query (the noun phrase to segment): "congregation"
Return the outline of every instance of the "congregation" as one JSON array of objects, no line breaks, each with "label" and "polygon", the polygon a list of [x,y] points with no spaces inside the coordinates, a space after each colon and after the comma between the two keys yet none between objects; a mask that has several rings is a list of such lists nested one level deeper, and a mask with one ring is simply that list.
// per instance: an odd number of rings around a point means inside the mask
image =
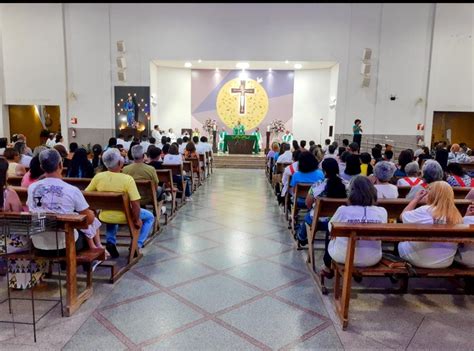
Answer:
[{"label": "congregation", "polygon": [[[455,205],[454,189],[467,188],[465,199],[474,200],[474,191],[471,187],[473,174],[471,167],[463,168],[474,162],[472,151],[465,143],[448,145],[443,141],[434,143],[433,149],[420,144],[417,150],[407,149],[401,151],[395,160],[392,145],[375,144],[370,153],[361,151],[358,143],[344,139],[340,147],[338,142],[327,139],[324,146],[317,145],[311,140],[307,149],[305,140],[279,143],[275,141],[266,156],[267,172],[273,185],[278,203],[287,213],[291,212],[290,227],[300,250],[308,245],[308,230],[312,226],[317,198],[346,199],[347,203],[341,206],[329,217],[318,217],[315,230],[325,232],[325,245],[323,263],[319,272],[322,282],[327,278],[334,278],[332,261],[343,265],[346,261],[348,238],[331,238],[332,223],[389,223],[387,210],[376,203],[382,199],[397,199],[405,196],[409,201],[397,220],[403,223],[436,224],[474,224],[474,205],[470,205],[462,215]],[[395,250],[395,260],[424,268],[446,268],[455,263],[474,268],[474,245],[465,244],[405,241],[399,243]],[[383,255],[382,240],[359,240],[355,247],[354,267],[368,267],[376,265],[381,261]],[[306,194],[297,192],[298,184],[307,187]],[[301,210],[306,212],[303,220],[298,214]],[[402,189],[406,189],[405,194],[398,193]]]},{"label": "congregation", "polygon": [[[89,151],[72,141],[67,148],[63,143],[61,135],[53,135],[42,145],[31,150],[24,135],[14,135],[9,144],[5,138],[1,138],[0,159],[0,183],[2,188],[0,202],[3,212],[19,212],[69,214],[81,214],[87,217],[88,228],[75,231],[76,251],[104,249],[106,259],[117,259],[120,255],[116,242],[119,225],[127,224],[127,212],[103,209],[94,212],[83,194],[94,192],[127,194],[130,204],[131,225],[139,232],[137,241],[138,249],[132,254],[135,258],[141,255],[140,250],[159,227],[160,216],[173,217],[177,206],[177,195],[181,193],[182,203],[192,201],[192,194],[204,178],[209,175],[209,168],[212,162],[212,148],[206,136],[181,137],[173,139],[169,132],[158,140],[153,137],[136,138],[119,136],[110,138],[107,145],[94,144]],[[48,257],[65,254],[66,244],[64,236],[58,238],[50,232],[44,232],[31,238],[19,235],[11,235],[6,238],[6,243],[0,243],[0,250],[13,254],[27,252],[34,248],[36,257]],[[15,289],[26,289],[41,283],[48,269],[47,260],[39,258],[34,260],[30,267],[29,259],[14,259],[8,264],[9,286]],[[142,180],[151,183],[152,192],[140,190],[139,184]],[[0,274],[4,276],[7,272],[7,262],[0,259]],[[22,202],[16,191],[27,190],[27,203]],[[105,248],[101,244],[100,229],[105,222]],[[93,270],[104,261],[98,259],[91,262]],[[156,172],[172,169],[170,177]],[[73,180],[86,182],[80,186]],[[167,205],[172,206],[169,214]]]}]

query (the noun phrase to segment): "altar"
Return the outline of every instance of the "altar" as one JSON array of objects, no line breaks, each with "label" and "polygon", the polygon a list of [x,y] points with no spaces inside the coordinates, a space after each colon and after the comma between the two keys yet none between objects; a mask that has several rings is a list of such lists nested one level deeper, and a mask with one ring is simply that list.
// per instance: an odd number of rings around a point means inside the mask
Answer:
[{"label": "altar", "polygon": [[223,152],[229,152],[229,154],[246,154],[259,153],[259,147],[256,135],[226,135],[224,138]]}]

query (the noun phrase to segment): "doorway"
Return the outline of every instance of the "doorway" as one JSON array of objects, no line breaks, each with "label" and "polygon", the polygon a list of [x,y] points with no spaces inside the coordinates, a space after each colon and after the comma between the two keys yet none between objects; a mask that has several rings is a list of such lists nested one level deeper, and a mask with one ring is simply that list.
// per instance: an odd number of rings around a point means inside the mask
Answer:
[{"label": "doorway", "polygon": [[448,144],[465,142],[468,145],[472,147],[474,144],[474,112],[459,112],[439,111],[435,111],[433,119],[432,142],[445,140]]},{"label": "doorway", "polygon": [[60,106],[30,105],[10,105],[9,108],[10,134],[10,138],[15,134],[22,134],[26,136],[28,146],[33,149],[35,147],[43,144],[41,137],[42,131],[46,130],[50,133],[57,133],[61,131],[60,116]]}]

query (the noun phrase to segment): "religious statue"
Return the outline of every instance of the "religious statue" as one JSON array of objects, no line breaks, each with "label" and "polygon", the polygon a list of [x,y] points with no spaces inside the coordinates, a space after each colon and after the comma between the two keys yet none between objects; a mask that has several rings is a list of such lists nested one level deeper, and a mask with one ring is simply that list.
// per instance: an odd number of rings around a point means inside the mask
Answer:
[{"label": "religious statue", "polygon": [[136,105],[133,100],[132,96],[130,95],[127,100],[124,104],[124,109],[127,113],[127,123],[129,127],[134,127],[135,125],[135,110]]},{"label": "religious statue", "polygon": [[289,132],[291,131],[287,130],[286,131],[282,138],[283,142],[287,143],[291,143],[293,140],[293,135]]},{"label": "religious statue", "polygon": [[258,150],[260,151],[262,148],[262,136],[260,132],[258,126],[255,131],[251,134],[254,135],[255,135],[257,140]]},{"label": "religious statue", "polygon": [[236,135],[245,135],[245,126],[241,124],[241,123],[240,119],[237,124],[237,125],[234,126],[233,130],[233,134]]},{"label": "religious statue", "polygon": [[222,129],[219,133],[219,139],[218,148],[220,152],[223,152],[224,150],[224,140],[227,133],[224,126]]},{"label": "religious statue", "polygon": [[200,137],[200,133],[198,128],[196,127],[192,133],[192,137],[193,137],[195,136]]}]

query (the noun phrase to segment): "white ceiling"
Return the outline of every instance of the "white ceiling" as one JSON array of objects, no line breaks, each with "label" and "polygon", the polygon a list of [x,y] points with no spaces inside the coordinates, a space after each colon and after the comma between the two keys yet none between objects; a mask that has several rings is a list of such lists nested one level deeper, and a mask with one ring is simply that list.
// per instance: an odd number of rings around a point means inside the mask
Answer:
[{"label": "white ceiling", "polygon": [[154,60],[153,63],[158,66],[174,68],[187,68],[183,65],[187,62],[190,62],[193,66],[189,69],[216,69],[216,68],[228,70],[240,69],[235,66],[239,62],[248,62],[249,66],[248,70],[259,69],[267,69],[272,68],[272,70],[291,70],[295,69],[294,64],[302,64],[302,70],[315,69],[326,69],[330,68],[338,62],[324,61],[314,62],[304,61],[290,61],[287,63],[284,61],[206,61],[198,62],[198,60],[191,60],[187,61],[181,60]]}]

